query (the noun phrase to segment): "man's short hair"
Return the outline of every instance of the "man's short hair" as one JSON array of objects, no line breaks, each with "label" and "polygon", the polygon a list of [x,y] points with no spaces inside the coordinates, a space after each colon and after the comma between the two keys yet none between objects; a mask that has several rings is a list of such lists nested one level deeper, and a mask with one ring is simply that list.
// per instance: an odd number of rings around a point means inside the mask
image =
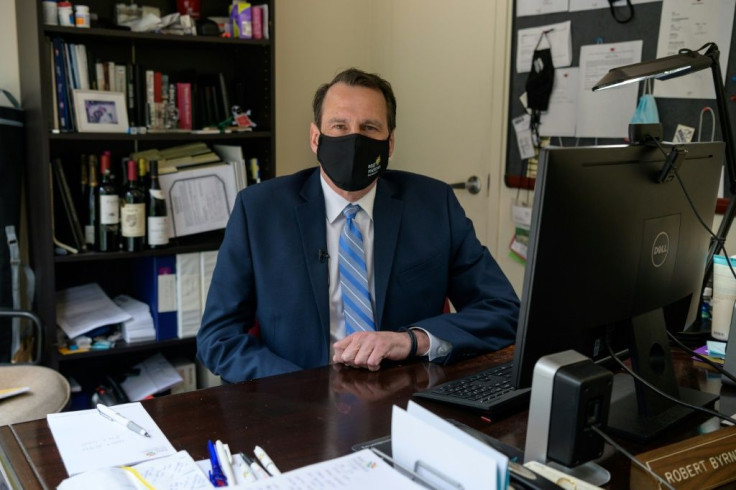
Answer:
[{"label": "man's short hair", "polygon": [[331,82],[321,85],[316,92],[313,101],[314,122],[321,130],[322,107],[325,96],[330,87],[338,83],[343,83],[350,86],[359,86],[368,88],[378,90],[382,93],[386,102],[388,128],[390,132],[394,130],[396,126],[396,100],[390,83],[376,74],[367,73],[356,68],[350,68],[338,74]]}]

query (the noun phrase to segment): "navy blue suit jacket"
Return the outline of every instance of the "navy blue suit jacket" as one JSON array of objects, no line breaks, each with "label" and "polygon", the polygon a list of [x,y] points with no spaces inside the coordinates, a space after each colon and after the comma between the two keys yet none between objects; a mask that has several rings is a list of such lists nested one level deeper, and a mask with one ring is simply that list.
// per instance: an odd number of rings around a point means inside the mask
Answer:
[{"label": "navy blue suit jacket", "polygon": [[[329,364],[330,343],[328,265],[319,252],[326,249],[326,214],[318,167],[284,177],[276,178],[244,189],[238,196],[218,256],[197,341],[199,359],[213,372],[232,382]],[[415,325],[452,344],[453,350],[439,362],[447,362],[502,348],[514,342],[519,306],[517,295],[487,249],[478,241],[473,228],[450,187],[440,181],[401,171],[384,171],[379,178],[373,211],[374,229],[375,318],[378,330],[392,330]],[[450,298],[458,313],[442,314],[446,298]],[[247,334],[257,319],[261,336]]]}]

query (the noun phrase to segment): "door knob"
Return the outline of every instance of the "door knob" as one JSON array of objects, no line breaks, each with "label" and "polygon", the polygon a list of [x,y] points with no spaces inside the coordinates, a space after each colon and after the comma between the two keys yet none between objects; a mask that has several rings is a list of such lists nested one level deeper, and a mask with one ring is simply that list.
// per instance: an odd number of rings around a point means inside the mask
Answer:
[{"label": "door knob", "polygon": [[455,183],[449,185],[454,189],[464,189],[472,194],[476,194],[480,192],[481,188],[481,184],[479,178],[476,176],[472,176],[465,182]]}]

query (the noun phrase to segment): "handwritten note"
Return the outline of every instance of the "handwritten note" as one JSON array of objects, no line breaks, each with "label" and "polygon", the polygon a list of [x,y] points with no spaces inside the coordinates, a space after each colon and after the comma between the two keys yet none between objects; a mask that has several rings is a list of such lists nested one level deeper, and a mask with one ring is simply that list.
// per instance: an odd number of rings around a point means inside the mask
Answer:
[{"label": "handwritten note", "polygon": [[68,474],[72,475],[94,469],[133,464],[173,454],[175,450],[163,433],[139,402],[114,406],[115,411],[147,430],[152,437],[145,437],[130,430],[121,424],[113,422],[101,416],[96,409],[51,414],[47,415],[47,421]]}]

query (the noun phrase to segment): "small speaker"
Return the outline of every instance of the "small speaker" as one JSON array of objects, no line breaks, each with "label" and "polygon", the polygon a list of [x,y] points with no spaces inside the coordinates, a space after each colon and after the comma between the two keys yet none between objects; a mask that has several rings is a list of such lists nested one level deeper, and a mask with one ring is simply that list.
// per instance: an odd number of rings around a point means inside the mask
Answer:
[{"label": "small speaker", "polygon": [[612,373],[594,363],[588,358],[573,350],[569,350],[540,358],[534,368],[524,462],[533,461],[544,463],[552,461],[566,467],[571,468],[592,460],[602,455],[604,444],[603,439],[589,428],[593,425],[605,427],[608,417],[613,381]]}]

